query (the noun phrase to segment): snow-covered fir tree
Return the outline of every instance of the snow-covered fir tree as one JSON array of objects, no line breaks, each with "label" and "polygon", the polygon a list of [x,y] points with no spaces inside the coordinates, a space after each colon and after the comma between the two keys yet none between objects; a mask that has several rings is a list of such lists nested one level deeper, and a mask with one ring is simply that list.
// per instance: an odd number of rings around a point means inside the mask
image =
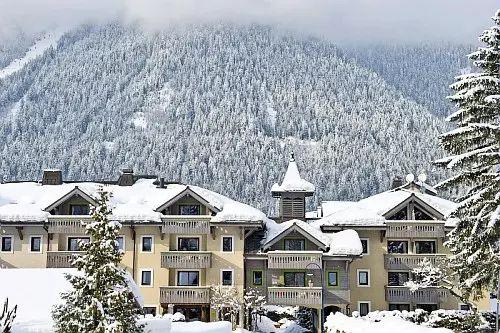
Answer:
[{"label": "snow-covered fir tree", "polygon": [[[231,322],[234,328],[238,324],[237,319],[240,314],[243,307],[243,301],[238,293],[237,289],[233,287],[215,286],[211,286],[211,296],[210,300],[211,308],[215,310],[218,320],[226,320]],[[239,322],[243,322],[241,317]]]},{"label": "snow-covered fir tree", "polygon": [[16,316],[17,309],[17,305],[12,308],[9,308],[9,303],[8,299],[6,299],[3,305],[2,311],[0,314],[0,333],[10,333],[11,331],[13,322]]},{"label": "snow-covered fir tree", "polygon": [[437,186],[443,188],[454,188],[460,192],[458,207],[450,216],[459,220],[456,226],[449,235],[448,245],[452,253],[451,268],[456,274],[460,287],[466,296],[478,297],[494,288],[500,268],[500,223],[499,219],[500,207],[500,130],[499,125],[500,117],[500,9],[493,18],[495,25],[483,33],[479,38],[485,45],[468,55],[476,69],[473,73],[458,76],[451,87],[456,93],[449,98],[458,105],[458,110],[449,116],[448,120],[456,124],[457,128],[440,136],[440,141],[449,156],[436,162],[455,172],[453,176]]},{"label": "snow-covered fir tree", "polygon": [[100,188],[96,207],[92,208],[92,222],[83,222],[86,230],[86,234],[90,236],[90,243],[80,242],[80,246],[85,253],[72,260],[71,264],[78,269],[78,274],[66,276],[74,290],[62,294],[63,304],[54,307],[53,316],[57,332],[71,333],[86,332],[102,333],[121,332],[134,333],[143,331],[142,326],[136,323],[141,310],[131,293],[127,283],[125,269],[119,265],[123,254],[118,248],[117,237],[121,227],[120,223],[108,220],[112,210],[108,206],[109,194]]},{"label": "snow-covered fir tree", "polygon": [[266,297],[257,289],[251,288],[246,289],[243,297],[245,313],[246,318],[245,323],[246,327],[250,329],[255,330],[257,317],[265,313]]}]

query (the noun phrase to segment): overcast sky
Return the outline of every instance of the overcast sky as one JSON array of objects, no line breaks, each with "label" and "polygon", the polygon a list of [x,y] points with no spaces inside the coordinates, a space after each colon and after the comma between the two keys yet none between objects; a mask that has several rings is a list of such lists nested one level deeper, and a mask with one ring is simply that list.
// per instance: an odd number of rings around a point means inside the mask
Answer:
[{"label": "overcast sky", "polygon": [[215,21],[231,21],[237,23],[258,23],[275,25],[283,28],[324,37],[337,42],[372,42],[376,43],[399,42],[441,41],[475,43],[479,34],[486,28],[492,25],[490,18],[499,7],[500,0],[0,0],[0,37],[9,35],[14,27],[20,27],[29,32],[35,32],[49,28],[60,27],[67,28],[84,22],[95,21],[103,22],[119,19],[125,22],[141,22],[147,29],[161,29],[171,24],[194,23],[205,23]]}]

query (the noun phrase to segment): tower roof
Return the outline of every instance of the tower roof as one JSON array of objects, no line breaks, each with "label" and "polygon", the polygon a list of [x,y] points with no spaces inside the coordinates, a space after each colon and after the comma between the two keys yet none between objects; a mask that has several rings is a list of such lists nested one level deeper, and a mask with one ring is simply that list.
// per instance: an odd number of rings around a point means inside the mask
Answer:
[{"label": "tower roof", "polygon": [[284,192],[294,192],[307,193],[311,195],[315,190],[315,186],[311,183],[301,177],[295,160],[293,154],[292,154],[284,177],[281,186],[277,183],[273,185],[271,190],[273,195],[278,195]]}]

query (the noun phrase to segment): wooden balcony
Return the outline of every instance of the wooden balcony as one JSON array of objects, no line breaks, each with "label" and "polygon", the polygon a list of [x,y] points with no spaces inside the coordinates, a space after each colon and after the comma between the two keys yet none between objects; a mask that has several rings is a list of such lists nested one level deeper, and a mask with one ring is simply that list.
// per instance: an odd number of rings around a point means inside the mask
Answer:
[{"label": "wooden balcony", "polygon": [[47,254],[47,262],[46,267],[49,268],[71,268],[70,261],[73,257],[84,252],[70,251],[48,251]]},{"label": "wooden balcony", "polygon": [[321,269],[322,265],[322,251],[269,251],[268,254],[268,268],[271,269]]},{"label": "wooden balcony", "polygon": [[168,287],[160,287],[160,302],[170,304],[204,304],[210,302],[210,287],[188,286],[170,286]]},{"label": "wooden balcony", "polygon": [[83,221],[88,222],[92,220],[90,216],[86,215],[50,215],[48,218],[48,233],[53,233],[76,234],[84,234],[85,230],[81,223]]},{"label": "wooden balcony", "polygon": [[418,266],[424,259],[428,259],[433,266],[437,266],[446,258],[446,254],[384,254],[384,263],[385,269],[390,270],[410,270]]},{"label": "wooden balcony", "polygon": [[268,303],[276,305],[304,306],[321,307],[322,293],[322,287],[268,287]]},{"label": "wooden balcony", "polygon": [[211,252],[193,251],[170,251],[168,252],[161,252],[161,267],[166,268],[183,268],[192,269],[211,268]]},{"label": "wooden balcony", "polygon": [[211,216],[194,216],[176,215],[174,216],[170,216],[162,217],[162,233],[181,234],[210,234],[210,224]]},{"label": "wooden balcony", "polygon": [[437,304],[443,302],[448,296],[448,291],[444,289],[431,287],[411,292],[409,288],[401,286],[386,286],[386,302],[398,302],[413,303],[417,304],[422,303],[428,303]]},{"label": "wooden balcony", "polygon": [[428,221],[386,221],[387,228],[386,235],[387,238],[441,238],[445,236],[444,222]]}]

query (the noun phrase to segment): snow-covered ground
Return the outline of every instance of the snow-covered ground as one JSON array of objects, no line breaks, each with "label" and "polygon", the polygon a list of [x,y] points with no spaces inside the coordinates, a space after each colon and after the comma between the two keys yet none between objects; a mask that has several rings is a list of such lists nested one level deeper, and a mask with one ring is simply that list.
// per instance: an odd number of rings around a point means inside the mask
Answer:
[{"label": "snow-covered ground", "polygon": [[397,317],[381,317],[379,321],[373,321],[365,317],[349,317],[338,312],[337,313],[329,315],[326,320],[325,327],[327,333],[381,333],[394,332],[417,333],[453,333],[451,330],[443,328],[432,328],[415,324]]},{"label": "snow-covered ground", "polygon": [[0,70],[0,79],[7,77],[23,68],[26,64],[42,55],[45,51],[51,47],[56,47],[57,43],[64,32],[62,31],[54,31],[49,33],[48,33],[42,38],[35,43],[26,53],[22,58],[16,59],[11,62],[8,66]]}]

